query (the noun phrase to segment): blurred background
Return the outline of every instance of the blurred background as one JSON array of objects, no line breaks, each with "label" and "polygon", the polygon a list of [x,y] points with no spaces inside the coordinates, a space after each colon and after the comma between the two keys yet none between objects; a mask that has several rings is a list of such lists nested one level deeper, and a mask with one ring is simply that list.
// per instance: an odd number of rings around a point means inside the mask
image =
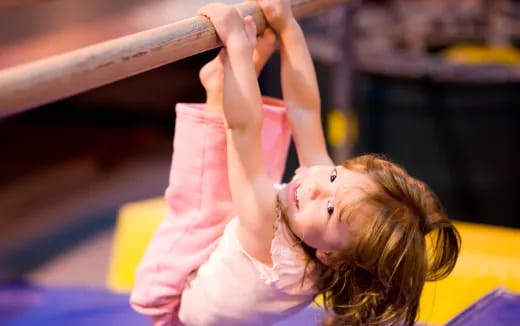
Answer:
[{"label": "blurred background", "polygon": [[[520,0],[368,0],[351,2],[302,22],[318,73],[323,107],[323,121],[330,150],[336,162],[363,153],[380,153],[403,166],[412,175],[427,182],[440,197],[450,217],[456,220],[520,228],[517,200],[520,177]],[[0,120],[0,280],[26,280],[45,285],[73,285],[104,287],[115,222],[122,204],[161,196],[166,185],[171,154],[175,102],[203,102],[204,94],[198,79],[198,69],[217,53],[209,51],[97,89]],[[9,0],[0,2],[0,70],[140,31],[192,16],[207,1],[141,0]],[[265,95],[280,96],[279,57],[275,53],[259,78]],[[285,178],[298,166],[292,148]]]}]

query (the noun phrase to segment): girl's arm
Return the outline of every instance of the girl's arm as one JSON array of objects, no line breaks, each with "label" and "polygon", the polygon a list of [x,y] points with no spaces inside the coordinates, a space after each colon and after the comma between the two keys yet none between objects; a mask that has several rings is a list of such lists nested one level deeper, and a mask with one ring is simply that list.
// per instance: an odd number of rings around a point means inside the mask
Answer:
[{"label": "girl's arm", "polygon": [[246,252],[258,260],[267,264],[271,263],[270,247],[273,234],[273,225],[276,214],[276,192],[266,172],[261,149],[261,129],[263,118],[263,113],[261,97],[252,56],[256,30],[251,17],[242,18],[236,9],[222,4],[210,4],[200,11],[211,20],[226,49],[224,65],[223,109],[226,122],[228,166],[230,186],[233,204],[239,217],[239,239]]},{"label": "girl's arm", "polygon": [[300,164],[307,166],[322,164],[333,165],[332,160],[328,154],[321,124],[320,98],[316,75],[310,54],[302,31],[298,23],[292,14],[288,0],[258,0],[270,25],[279,35],[281,43],[281,77],[283,94],[286,105]]}]

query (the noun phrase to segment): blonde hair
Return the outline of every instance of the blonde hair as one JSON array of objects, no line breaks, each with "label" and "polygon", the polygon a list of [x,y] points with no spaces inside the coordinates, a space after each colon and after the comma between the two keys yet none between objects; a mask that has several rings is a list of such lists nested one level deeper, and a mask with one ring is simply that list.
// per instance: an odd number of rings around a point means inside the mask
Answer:
[{"label": "blonde hair", "polygon": [[[418,312],[420,297],[425,281],[439,280],[447,276],[454,268],[460,248],[460,235],[454,226],[447,218],[437,197],[424,183],[411,177],[400,167],[380,157],[373,155],[365,155],[344,162],[343,166],[348,169],[366,174],[376,185],[376,190],[365,190],[366,195],[357,203],[341,210],[343,215],[363,214],[366,220],[354,244],[345,250],[332,254],[327,260],[327,266],[316,257],[316,250],[302,243],[306,254],[316,267],[318,293],[323,294],[325,306],[333,315],[325,321],[325,325],[356,325],[377,324],[392,325],[399,323],[413,326]],[[431,245],[427,246],[426,239],[431,240]],[[349,219],[347,215],[341,219]]]}]

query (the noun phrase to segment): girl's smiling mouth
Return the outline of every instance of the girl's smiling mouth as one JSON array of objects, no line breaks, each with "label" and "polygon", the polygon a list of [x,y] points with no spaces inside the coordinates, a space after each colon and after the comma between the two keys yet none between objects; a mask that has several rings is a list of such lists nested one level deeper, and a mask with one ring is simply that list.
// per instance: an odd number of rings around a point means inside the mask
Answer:
[{"label": "girl's smiling mouth", "polygon": [[290,200],[297,210],[299,209],[300,184],[291,184],[288,190],[289,193],[288,193]]}]

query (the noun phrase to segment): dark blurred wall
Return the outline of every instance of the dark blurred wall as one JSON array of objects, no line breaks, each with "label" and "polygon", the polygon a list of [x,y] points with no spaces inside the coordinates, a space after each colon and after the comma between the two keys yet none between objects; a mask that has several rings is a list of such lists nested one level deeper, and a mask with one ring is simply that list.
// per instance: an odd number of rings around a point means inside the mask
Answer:
[{"label": "dark blurred wall", "polygon": [[443,83],[414,79],[394,78],[371,74],[360,74],[357,92],[357,105],[360,123],[358,153],[371,152],[382,153],[406,168],[410,174],[423,180],[430,185],[441,198],[451,218],[475,222],[520,227],[518,215],[518,186],[520,182],[520,113],[520,83],[482,84]]}]

